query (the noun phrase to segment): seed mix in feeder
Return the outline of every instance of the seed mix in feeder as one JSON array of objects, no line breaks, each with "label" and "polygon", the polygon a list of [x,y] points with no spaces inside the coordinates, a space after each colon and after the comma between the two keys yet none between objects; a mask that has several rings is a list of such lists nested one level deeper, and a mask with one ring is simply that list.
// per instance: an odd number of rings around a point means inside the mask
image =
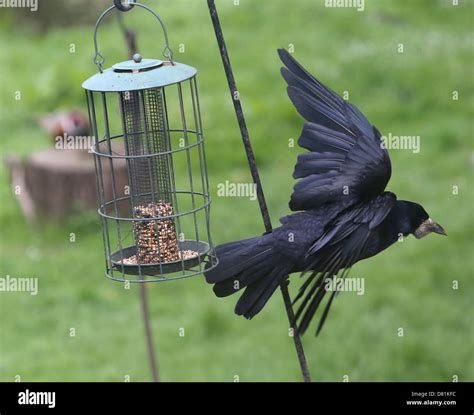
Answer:
[{"label": "seed mix in feeder", "polygon": [[[137,254],[123,260],[123,264],[127,265],[146,264],[158,264],[190,259],[198,256],[198,252],[191,250],[187,250],[181,251],[177,241],[174,218],[170,218],[174,213],[172,205],[165,201],[161,200],[156,203],[150,203],[147,205],[134,207],[134,218],[146,220],[135,221],[133,227],[137,245]],[[165,217],[165,219],[151,219],[151,218]]]}]

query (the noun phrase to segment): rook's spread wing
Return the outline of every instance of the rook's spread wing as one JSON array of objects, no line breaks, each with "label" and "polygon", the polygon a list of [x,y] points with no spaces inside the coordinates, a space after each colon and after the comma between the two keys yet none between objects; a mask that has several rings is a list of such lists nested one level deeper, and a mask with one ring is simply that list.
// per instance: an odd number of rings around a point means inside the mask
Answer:
[{"label": "rook's spread wing", "polygon": [[354,106],[350,104],[322,84],[301,66],[287,51],[280,49],[279,54],[286,68],[282,68],[282,74],[288,84],[288,94],[299,113],[305,118],[306,122],[298,142],[300,146],[311,151],[299,156],[293,176],[297,179],[301,179],[295,186],[290,202],[290,207],[293,211],[312,209],[326,202],[340,200],[349,194],[353,202],[370,199],[382,193],[391,176],[391,166],[388,152],[381,144],[381,136],[377,129],[369,123],[363,114]]}]

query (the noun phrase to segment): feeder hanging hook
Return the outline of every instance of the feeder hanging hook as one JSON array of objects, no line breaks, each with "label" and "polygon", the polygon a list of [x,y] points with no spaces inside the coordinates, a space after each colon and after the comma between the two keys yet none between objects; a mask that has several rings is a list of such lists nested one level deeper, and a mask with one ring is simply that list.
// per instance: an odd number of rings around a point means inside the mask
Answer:
[{"label": "feeder hanging hook", "polygon": [[113,0],[113,2],[115,6],[119,11],[124,12],[130,11],[134,6],[135,0],[127,0],[124,2],[121,1],[123,0]]}]

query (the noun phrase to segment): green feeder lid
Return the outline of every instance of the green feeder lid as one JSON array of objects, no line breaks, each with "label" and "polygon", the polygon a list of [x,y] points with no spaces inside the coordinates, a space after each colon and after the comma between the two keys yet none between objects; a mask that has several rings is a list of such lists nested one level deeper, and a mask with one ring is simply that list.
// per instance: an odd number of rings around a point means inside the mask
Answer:
[{"label": "green feeder lid", "polygon": [[125,61],[114,65],[112,67],[94,75],[85,81],[82,85],[85,90],[100,92],[122,92],[162,87],[178,83],[189,79],[196,75],[197,70],[190,66],[176,62],[171,62],[154,59],[142,59],[141,55],[135,54],[132,60]]}]

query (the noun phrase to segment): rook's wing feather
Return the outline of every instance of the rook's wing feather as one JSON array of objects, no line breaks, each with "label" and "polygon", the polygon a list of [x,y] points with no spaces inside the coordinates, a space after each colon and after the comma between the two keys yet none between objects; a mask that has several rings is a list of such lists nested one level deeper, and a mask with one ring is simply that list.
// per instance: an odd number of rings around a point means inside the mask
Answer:
[{"label": "rook's wing feather", "polygon": [[288,85],[288,94],[299,113],[305,118],[306,122],[299,140],[299,145],[312,152],[300,155],[294,171],[294,178],[301,179],[295,186],[289,205],[292,210],[305,210],[314,208],[326,202],[340,200],[349,194],[353,202],[370,199],[377,196],[383,192],[391,174],[391,165],[387,150],[381,144],[381,136],[377,129],[370,124],[365,117],[357,108],[345,101],[310,74],[285,50],[280,49],[279,54],[286,68],[282,68],[282,74]]}]

